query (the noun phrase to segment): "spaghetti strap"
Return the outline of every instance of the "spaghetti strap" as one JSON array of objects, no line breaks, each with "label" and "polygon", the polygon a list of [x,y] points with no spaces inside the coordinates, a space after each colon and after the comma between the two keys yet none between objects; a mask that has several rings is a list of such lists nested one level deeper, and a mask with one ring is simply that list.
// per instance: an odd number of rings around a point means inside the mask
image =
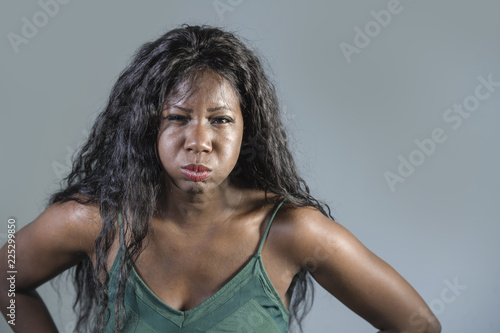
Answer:
[{"label": "spaghetti strap", "polygon": [[278,205],[274,211],[270,219],[263,236],[258,249],[257,254],[259,256],[260,256],[263,246],[268,234],[272,223],[279,209],[286,200],[287,198],[286,196]]},{"label": "spaghetti strap", "polygon": [[118,213],[119,232],[119,237],[120,249],[122,248],[124,241],[123,224],[122,219],[121,212]]}]

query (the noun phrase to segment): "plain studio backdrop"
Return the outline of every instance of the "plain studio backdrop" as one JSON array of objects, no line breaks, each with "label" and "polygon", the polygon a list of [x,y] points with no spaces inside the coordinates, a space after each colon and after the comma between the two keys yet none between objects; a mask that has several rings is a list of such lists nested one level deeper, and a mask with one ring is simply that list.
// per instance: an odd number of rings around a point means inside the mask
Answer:
[{"label": "plain studio backdrop", "polygon": [[[262,56],[277,87],[294,153],[302,173],[314,195],[330,203],[334,217],[376,254],[389,263],[413,285],[438,316],[445,332],[500,332],[500,266],[499,262],[500,206],[500,112],[500,2],[491,0],[465,1],[448,0],[438,1],[385,0],[369,1],[272,1],[256,0],[96,1],[3,1],[0,10],[1,58],[0,105],[1,217],[0,244],[6,243],[8,218],[15,218],[17,230],[41,214],[49,196],[69,169],[73,152],[82,143],[98,112],[105,106],[110,88],[136,49],[142,44],[183,23],[216,25],[234,31]],[[372,332],[377,331],[317,285],[315,304],[305,323],[305,332]],[[59,280],[60,298],[49,283],[38,288],[61,332],[72,332],[75,318],[70,309],[74,290],[65,279]],[[8,323],[1,321],[0,332],[10,331]]]}]

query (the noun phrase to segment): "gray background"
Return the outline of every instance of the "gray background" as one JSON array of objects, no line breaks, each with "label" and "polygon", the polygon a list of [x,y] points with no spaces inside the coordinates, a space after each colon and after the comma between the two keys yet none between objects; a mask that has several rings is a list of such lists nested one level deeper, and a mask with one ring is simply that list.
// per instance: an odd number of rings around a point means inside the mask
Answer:
[{"label": "gray background", "polygon": [[[454,130],[443,118],[445,111],[474,93],[480,75],[500,82],[500,2],[491,0],[465,1],[421,1],[401,0],[399,13],[348,62],[339,45],[343,42],[354,45],[355,27],[362,29],[374,19],[369,12],[387,9],[389,1],[252,1],[248,0],[194,1],[69,1],[16,52],[7,38],[9,33],[22,34],[23,16],[33,23],[33,16],[42,10],[37,0],[24,1],[2,1],[0,13],[1,86],[0,90],[1,224],[1,243],[5,243],[8,217],[16,217],[18,230],[38,216],[69,165],[71,154],[83,140],[98,111],[104,106],[112,84],[138,46],[183,23],[218,25],[237,32],[266,59],[280,95],[298,164],[314,195],[327,201],[333,209],[333,216],[374,252],[388,262],[410,282],[437,313],[445,332],[500,332],[500,292],[499,237],[500,160],[499,155],[500,87]],[[373,328],[318,286],[315,306],[305,322],[306,332],[375,332]],[[434,128],[441,128],[447,137],[404,182],[398,183],[392,192],[384,176],[385,171],[397,172],[399,154],[407,159],[418,148],[413,141],[429,138]],[[72,292],[61,279],[61,299],[48,283],[39,288],[62,332],[70,332],[74,321],[70,308]],[[456,281],[467,289],[459,291],[450,302],[446,281]],[[217,13],[216,4],[227,5],[225,13]],[[8,325],[1,321],[0,332],[8,331]]]}]

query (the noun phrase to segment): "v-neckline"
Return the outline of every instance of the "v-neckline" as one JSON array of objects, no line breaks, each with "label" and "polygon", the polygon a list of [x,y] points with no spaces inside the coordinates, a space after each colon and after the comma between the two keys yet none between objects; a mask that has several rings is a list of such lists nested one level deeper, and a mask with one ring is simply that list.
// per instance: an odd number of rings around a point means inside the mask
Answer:
[{"label": "v-neckline", "polygon": [[[253,254],[249,260],[234,276],[212,295],[192,308],[184,311],[176,309],[170,306],[156,295],[148,286],[138,274],[133,264],[131,264],[131,269],[127,283],[131,283],[131,279],[136,281],[141,290],[135,294],[142,299],[145,303],[165,310],[171,314],[181,317],[185,317],[194,313],[203,313],[204,309],[215,300],[219,300],[220,303],[224,303],[243,287],[246,282],[251,279],[255,272],[261,267],[266,278],[274,291],[280,302],[284,305],[269,277],[264,267],[262,260],[262,248],[267,237],[271,225],[277,212],[286,199],[286,196],[275,208],[269,220],[264,233],[259,242],[259,246],[257,252]],[[116,269],[119,252],[123,251],[121,241],[120,246],[114,261],[110,270]],[[241,288],[232,288],[234,284],[239,284]],[[144,293],[150,296],[145,297]],[[121,227],[121,219],[120,221],[120,229]],[[251,273],[247,273],[250,269]],[[228,289],[232,292],[227,292]]]},{"label": "v-neckline", "polygon": [[232,286],[239,283],[242,287],[245,282],[251,278],[252,274],[248,274],[249,269],[253,273],[252,269],[261,257],[260,253],[255,253],[248,261],[236,274],[212,295],[195,306],[187,310],[180,310],[172,307],[162,300],[153,292],[139,275],[135,269],[136,268],[132,265],[130,277],[135,280],[143,291],[151,296],[150,299],[143,299],[146,303],[153,302],[154,306],[166,309],[169,313],[184,317],[189,314],[200,311],[205,308],[215,300],[220,299],[222,303],[232,296],[238,289],[232,289],[233,292],[227,295],[224,295],[228,289],[230,291]]}]

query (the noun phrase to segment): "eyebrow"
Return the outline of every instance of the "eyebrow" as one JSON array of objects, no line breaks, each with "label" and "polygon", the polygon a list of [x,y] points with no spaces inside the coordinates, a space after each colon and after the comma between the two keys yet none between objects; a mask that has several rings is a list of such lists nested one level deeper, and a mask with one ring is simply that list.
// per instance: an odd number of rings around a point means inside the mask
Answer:
[{"label": "eyebrow", "polygon": [[[206,110],[209,112],[214,112],[220,110],[228,110],[232,112],[236,112],[234,110],[227,106],[217,106],[219,107],[209,108]],[[172,105],[172,107],[179,109],[186,112],[192,113],[193,111],[193,109],[183,107],[176,105]]]}]

